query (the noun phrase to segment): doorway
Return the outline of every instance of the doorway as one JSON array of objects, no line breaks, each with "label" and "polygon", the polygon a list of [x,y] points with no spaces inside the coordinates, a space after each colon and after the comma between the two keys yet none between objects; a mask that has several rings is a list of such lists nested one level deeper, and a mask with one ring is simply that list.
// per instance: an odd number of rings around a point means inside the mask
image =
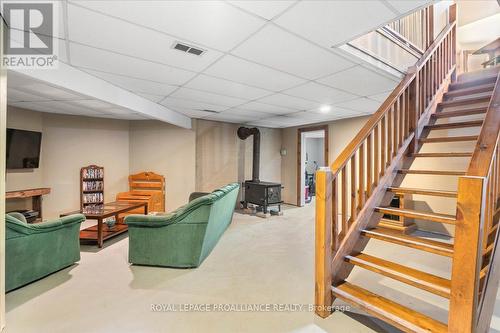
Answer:
[{"label": "doorway", "polygon": [[297,159],[297,206],[303,206],[314,202],[316,185],[315,174],[318,169],[328,165],[328,125],[322,125],[313,127],[299,128],[298,132]]}]

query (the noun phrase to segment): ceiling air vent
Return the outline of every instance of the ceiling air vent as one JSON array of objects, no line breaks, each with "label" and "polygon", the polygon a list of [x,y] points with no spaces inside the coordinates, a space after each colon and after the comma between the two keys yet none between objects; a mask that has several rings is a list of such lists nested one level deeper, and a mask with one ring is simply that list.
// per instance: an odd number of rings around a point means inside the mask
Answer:
[{"label": "ceiling air vent", "polygon": [[177,42],[175,42],[173,46],[174,49],[184,52],[192,54],[199,56],[206,52],[206,51],[199,48],[188,45],[183,43]]}]

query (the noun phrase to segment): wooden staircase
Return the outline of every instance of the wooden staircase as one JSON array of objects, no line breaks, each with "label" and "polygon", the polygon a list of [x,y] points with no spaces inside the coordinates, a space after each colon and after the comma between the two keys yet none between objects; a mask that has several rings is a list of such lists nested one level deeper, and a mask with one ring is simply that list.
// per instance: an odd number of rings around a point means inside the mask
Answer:
[{"label": "wooden staircase", "polygon": [[[455,22],[451,22],[435,42],[333,164],[331,168],[323,168],[317,173],[316,206],[316,313],[322,317],[328,316],[333,301],[338,298],[406,332],[488,332],[500,276],[496,247],[499,227],[500,152],[498,144],[500,121],[500,71],[488,71],[456,77],[454,64]],[[397,299],[391,299],[379,291],[375,293],[365,285],[351,281],[350,276],[355,267],[358,272],[368,271],[438,296],[449,301],[448,322],[444,322],[404,305]],[[367,244],[373,240],[394,246],[421,252],[420,257],[437,255],[452,261],[451,279],[398,263],[369,252]],[[452,243],[422,237],[420,233],[409,234],[390,226],[397,223],[397,218],[425,221],[436,224],[453,226],[455,231]],[[457,210],[453,215],[389,205],[395,196],[405,197],[414,195],[456,200]],[[467,170],[424,170],[412,167],[421,158],[464,159],[471,160]],[[408,176],[445,178],[459,185],[457,190],[406,187],[401,185]],[[476,147],[471,152],[454,151],[453,147],[466,142]],[[438,152],[427,152],[423,147],[437,144],[450,146],[449,150],[442,149]],[[476,128],[478,135],[451,135],[452,131],[470,130]],[[436,135],[434,131],[445,131],[447,135]],[[392,222],[386,216],[397,217]]]}]

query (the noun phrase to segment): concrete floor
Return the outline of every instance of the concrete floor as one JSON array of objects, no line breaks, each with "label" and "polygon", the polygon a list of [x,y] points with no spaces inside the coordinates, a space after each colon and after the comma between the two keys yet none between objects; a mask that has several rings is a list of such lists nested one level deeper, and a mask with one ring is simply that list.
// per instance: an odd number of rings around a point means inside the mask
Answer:
[{"label": "concrete floor", "polygon": [[[349,312],[337,312],[326,319],[321,319],[308,310],[292,312],[155,312],[151,310],[153,304],[175,305],[177,310],[180,304],[284,304],[292,306],[312,304],[314,292],[314,206],[310,205],[303,208],[286,208],[283,216],[264,219],[235,213],[234,221],[206,261],[197,269],[178,269],[132,266],[127,263],[128,238],[124,235],[105,243],[103,250],[93,246],[82,246],[82,258],[79,264],[63,270],[41,280],[7,294],[7,333],[36,332],[142,332],[274,332],[314,333],[325,332],[398,332],[398,331],[353,309]],[[374,291],[383,290],[385,295],[441,319],[446,318],[447,303],[441,298],[366,271],[356,270],[348,279]],[[368,247],[369,253],[391,259],[447,277],[450,266],[449,260],[372,240]],[[496,329],[490,332],[500,332],[500,305],[492,322]]]}]

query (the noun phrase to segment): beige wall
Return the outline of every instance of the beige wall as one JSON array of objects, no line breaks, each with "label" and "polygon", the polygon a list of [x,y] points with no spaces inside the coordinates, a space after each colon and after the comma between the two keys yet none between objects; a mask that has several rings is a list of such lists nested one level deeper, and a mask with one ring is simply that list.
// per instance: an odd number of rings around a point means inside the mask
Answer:
[{"label": "beige wall", "polygon": [[[282,183],[284,187],[283,199],[286,203],[297,204],[297,139],[298,127],[294,127],[288,128],[282,130],[282,145],[287,151],[287,155],[283,157],[281,169],[282,179]],[[346,146],[354,137],[370,117],[365,116],[339,120],[328,123],[329,137],[328,143],[329,147],[329,164],[331,164]]]},{"label": "beige wall", "polygon": [[[197,120],[195,124],[196,134],[196,190],[206,192],[232,182],[241,182],[252,178],[253,136],[241,141],[237,136],[237,129],[242,125],[201,120]],[[260,128],[261,136],[260,169],[260,179],[266,181],[281,182],[281,157],[280,152],[282,136],[279,129]]]},{"label": "beige wall", "polygon": [[[90,164],[97,164],[105,167],[105,201],[112,201],[118,192],[127,190],[128,184],[127,178],[129,174],[144,171],[152,171],[166,176],[166,210],[171,211],[186,203],[191,192],[196,191],[209,191],[231,182],[238,182],[251,178],[252,152],[253,143],[251,138],[244,141],[237,138],[236,131],[240,125],[200,120],[195,121],[192,131],[157,121],[127,121],[71,116],[38,112],[9,107],[8,116],[8,127],[38,131],[43,133],[40,168],[29,170],[9,170],[6,183],[9,191],[37,187],[51,187],[53,192],[43,198],[44,219],[55,217],[62,212],[79,208],[79,171],[82,166]],[[261,128],[261,180],[281,182],[281,130]],[[8,201],[8,210],[30,208],[31,204],[28,200]]]},{"label": "beige wall", "polygon": [[[44,196],[43,206],[44,218],[51,218],[56,217],[62,212],[79,208],[79,173],[82,166],[96,164],[105,167],[105,201],[112,201],[117,192],[127,190],[127,177],[129,173],[129,125],[127,121],[63,115],[37,112],[8,107],[7,126],[13,128],[42,131],[42,144],[40,165],[38,169],[23,171],[8,170],[6,180],[7,190],[16,190],[37,187],[50,187],[53,191],[48,195]],[[7,202],[7,210],[29,207],[29,201]]]},{"label": "beige wall", "polygon": [[130,173],[135,173],[143,171],[152,171],[165,176],[166,188],[166,210],[171,211],[187,202],[189,194],[195,190],[195,131],[181,128],[157,121],[132,121],[130,124]]}]

